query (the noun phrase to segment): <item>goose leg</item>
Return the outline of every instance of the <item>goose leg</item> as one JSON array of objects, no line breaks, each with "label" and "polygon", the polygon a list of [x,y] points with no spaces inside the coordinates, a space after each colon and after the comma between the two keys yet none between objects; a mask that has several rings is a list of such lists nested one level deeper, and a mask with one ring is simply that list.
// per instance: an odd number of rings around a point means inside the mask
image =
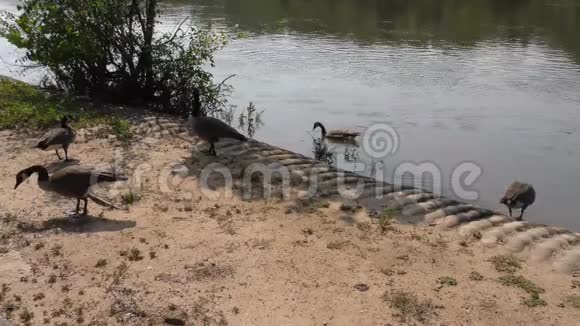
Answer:
[{"label": "goose leg", "polygon": [[83,198],[84,202],[84,207],[83,214],[81,215],[85,216],[88,215],[88,210],[87,208],[88,202],[87,198]]},{"label": "goose leg", "polygon": [[210,145],[209,154],[213,156],[217,156],[216,149],[215,151],[215,146],[213,142],[211,142]]},{"label": "goose leg", "polygon": [[59,153],[58,149],[55,149],[56,154],[58,157],[60,161],[62,159]]},{"label": "goose leg", "polygon": [[65,160],[66,162],[70,161],[68,157],[68,145],[63,145],[63,149],[65,154]]},{"label": "goose leg", "polygon": [[520,213],[519,220],[522,220],[523,218],[524,211],[526,210],[527,206],[523,206]]},{"label": "goose leg", "polygon": [[512,217],[512,211],[511,207],[508,207],[510,217]]},{"label": "goose leg", "polygon": [[77,203],[75,213],[75,215],[78,215],[79,214],[80,204],[80,199],[77,199]]}]

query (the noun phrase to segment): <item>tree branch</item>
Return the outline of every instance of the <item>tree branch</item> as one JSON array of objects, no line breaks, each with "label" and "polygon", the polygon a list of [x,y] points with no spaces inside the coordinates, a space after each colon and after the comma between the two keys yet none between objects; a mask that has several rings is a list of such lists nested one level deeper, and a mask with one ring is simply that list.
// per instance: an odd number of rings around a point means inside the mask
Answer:
[{"label": "tree branch", "polygon": [[215,87],[216,92],[217,91],[221,90],[221,88],[225,83],[225,82],[231,78],[235,77],[236,75],[237,74],[233,74],[227,77],[220,83]]},{"label": "tree branch", "polygon": [[188,15],[186,18],[185,17],[172,33],[172,35],[167,41],[162,43],[161,46],[163,46],[173,41],[177,35],[178,32],[182,31],[181,27],[182,27],[185,22],[191,18]]}]

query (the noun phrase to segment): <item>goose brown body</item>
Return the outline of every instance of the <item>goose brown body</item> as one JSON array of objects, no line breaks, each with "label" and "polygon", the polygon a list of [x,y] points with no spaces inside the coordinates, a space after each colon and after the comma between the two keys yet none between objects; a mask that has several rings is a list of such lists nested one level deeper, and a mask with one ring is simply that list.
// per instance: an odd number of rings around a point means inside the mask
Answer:
[{"label": "goose brown body", "polygon": [[16,184],[14,190],[24,181],[30,177],[34,173],[38,174],[38,186],[45,191],[57,194],[65,197],[77,199],[76,213],[79,213],[80,200],[84,200],[84,208],[83,215],[87,215],[87,198],[98,204],[116,208],[117,207],[103,199],[91,193],[90,189],[93,185],[104,182],[127,181],[127,177],[123,175],[119,175],[104,171],[100,171],[89,167],[77,166],[70,166],[62,169],[49,176],[48,172],[45,167],[38,165],[34,165],[19,172],[16,176]]},{"label": "goose brown body", "polygon": [[512,209],[521,209],[519,219],[523,219],[523,214],[527,207],[533,204],[535,200],[536,195],[534,187],[529,184],[515,181],[509,185],[504,195],[500,200],[500,202],[508,207],[509,213],[512,217]]},{"label": "goose brown body", "polygon": [[203,140],[210,144],[209,152],[213,155],[217,155],[215,148],[215,143],[224,138],[229,138],[247,142],[247,137],[243,135],[233,128],[219,119],[211,117],[205,117],[201,116],[201,103],[199,91],[196,89],[194,92],[194,105],[193,112],[190,118],[189,123],[193,133]]},{"label": "goose brown body", "polygon": [[61,121],[61,127],[52,129],[46,132],[39,140],[35,147],[43,150],[47,150],[54,149],[60,160],[61,158],[58,149],[62,148],[65,153],[65,160],[69,161],[68,156],[68,150],[69,146],[73,143],[76,137],[76,132],[69,125],[73,118],[69,115],[65,115]]},{"label": "goose brown body", "polygon": [[351,140],[359,136],[360,132],[356,130],[346,129],[335,129],[327,131],[323,124],[319,122],[315,122],[313,128],[314,131],[317,127],[321,129],[322,139],[326,138],[334,140]]}]

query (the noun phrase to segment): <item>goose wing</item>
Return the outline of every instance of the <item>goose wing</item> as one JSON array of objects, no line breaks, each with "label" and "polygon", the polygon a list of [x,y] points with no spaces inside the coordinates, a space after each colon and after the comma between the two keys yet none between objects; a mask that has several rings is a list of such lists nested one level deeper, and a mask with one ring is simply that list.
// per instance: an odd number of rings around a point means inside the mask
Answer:
[{"label": "goose wing", "polygon": [[61,169],[50,176],[50,188],[56,192],[66,196],[76,197],[80,197],[84,196],[92,185],[103,182],[110,182],[127,180],[127,176],[110,173],[112,172],[100,171],[89,167],[75,166],[72,166]]},{"label": "goose wing", "polygon": [[125,208],[117,206],[111,202],[89,191],[87,195],[87,197],[91,199],[94,202],[101,206],[107,207],[120,210],[126,210]]},{"label": "goose wing", "polygon": [[74,132],[66,128],[54,128],[45,133],[39,140],[36,147],[44,150],[51,146],[56,145],[60,145],[72,142],[74,139]]},{"label": "goose wing", "polygon": [[507,189],[504,196],[504,199],[507,200],[515,201],[517,198],[523,194],[528,192],[530,188],[530,185],[523,183],[517,182],[513,182]]},{"label": "goose wing", "polygon": [[360,135],[360,131],[348,129],[334,129],[330,131],[329,131],[326,136],[329,137],[356,137]]},{"label": "goose wing", "polygon": [[237,130],[220,120],[215,118],[209,117],[203,117],[201,118],[196,118],[194,122],[194,128],[197,134],[198,133],[200,137],[208,139],[233,138],[238,140],[246,141],[247,137],[238,132]]}]

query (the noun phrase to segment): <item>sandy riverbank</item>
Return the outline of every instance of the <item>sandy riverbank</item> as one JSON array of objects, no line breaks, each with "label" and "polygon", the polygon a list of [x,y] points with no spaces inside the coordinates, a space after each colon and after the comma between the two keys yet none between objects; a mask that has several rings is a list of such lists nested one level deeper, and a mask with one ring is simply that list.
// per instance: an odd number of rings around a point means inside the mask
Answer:
[{"label": "sandy riverbank", "polygon": [[[199,168],[215,161],[198,152],[198,147],[179,137],[139,137],[128,147],[110,138],[100,139],[81,135],[78,143],[71,147],[71,156],[80,159],[83,165],[108,165],[114,161],[133,174],[133,181],[118,189],[119,195],[133,190],[141,197],[126,211],[114,211],[90,204],[91,216],[81,223],[64,218],[63,211],[74,207],[74,200],[48,198],[36,185],[34,178],[14,191],[15,172],[30,165],[54,163],[55,154],[28,149],[26,140],[14,138],[0,144],[5,158],[0,165],[0,315],[19,324],[42,325],[158,325],[169,322],[191,325],[394,325],[402,324],[471,325],[577,325],[580,320],[580,277],[555,271],[550,264],[517,259],[502,247],[487,248],[478,242],[460,239],[456,229],[444,230],[424,225],[403,225],[383,219],[370,218],[365,209],[350,205],[346,208],[337,197],[311,201],[243,199],[234,195],[228,199],[209,200],[198,187]],[[171,174],[174,164],[187,163],[187,176],[171,175],[171,191],[160,189],[159,174]],[[216,160],[227,166],[236,164],[232,157],[224,156]],[[2,138],[12,135],[3,131]]]}]

